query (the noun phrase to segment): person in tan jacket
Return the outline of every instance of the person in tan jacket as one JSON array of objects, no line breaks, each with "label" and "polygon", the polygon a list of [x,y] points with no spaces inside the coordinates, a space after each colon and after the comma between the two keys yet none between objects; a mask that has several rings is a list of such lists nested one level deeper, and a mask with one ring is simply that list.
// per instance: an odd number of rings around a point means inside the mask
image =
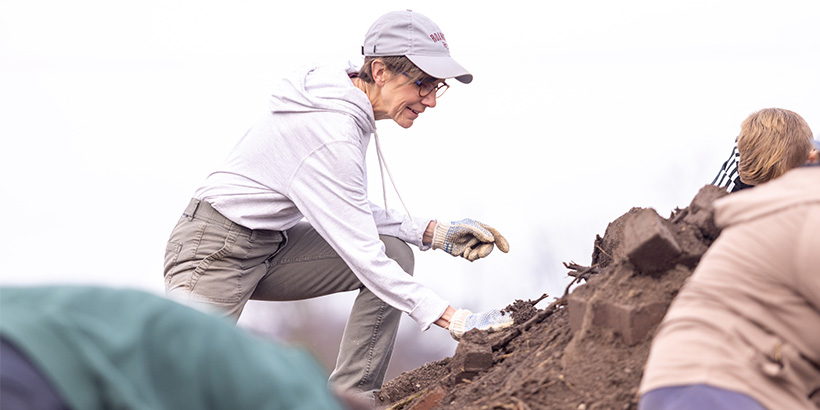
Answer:
[{"label": "person in tan jacket", "polygon": [[715,222],[723,229],[671,305],[655,335],[640,387],[639,410],[690,409],[813,409],[820,393],[820,167],[812,164],[794,169],[771,181],[715,201]]}]

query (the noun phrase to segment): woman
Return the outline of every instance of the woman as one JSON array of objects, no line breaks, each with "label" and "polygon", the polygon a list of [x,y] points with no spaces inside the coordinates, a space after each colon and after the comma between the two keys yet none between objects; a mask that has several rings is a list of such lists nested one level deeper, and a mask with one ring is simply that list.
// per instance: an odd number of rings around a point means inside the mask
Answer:
[{"label": "woman", "polygon": [[345,330],[335,370],[329,380],[337,388],[369,393],[380,388],[389,362],[401,313],[406,312],[424,329],[435,323],[457,337],[483,318],[485,328],[509,326],[510,319],[492,312],[480,317],[454,307],[412,277],[414,262],[409,243],[423,249],[440,249],[471,261],[487,256],[495,245],[507,253],[508,243],[495,229],[471,219],[448,223],[396,214],[371,203],[367,198],[365,157],[371,133],[375,135],[381,165],[375,120],[390,119],[407,129],[449,88],[444,79],[454,78],[468,84],[473,76],[451,58],[446,40],[436,24],[416,12],[390,12],[376,21],[366,35],[363,50],[365,61],[361,70],[351,65],[308,68],[281,82],[271,97],[270,112],[252,127],[231,152],[222,168],[207,176],[172,232],[165,255],[165,283],[168,294],[219,309],[236,319],[249,299],[279,301],[298,300],[351,290],[359,291]]},{"label": "woman", "polygon": [[766,108],[751,114],[741,123],[741,131],[735,142],[735,146],[729,158],[723,166],[711,184],[725,189],[730,193],[753,187],[773,179],[794,168],[809,162],[816,162],[818,158],[817,143],[813,139],[811,130],[805,120],[798,114],[789,110],[778,108]]}]

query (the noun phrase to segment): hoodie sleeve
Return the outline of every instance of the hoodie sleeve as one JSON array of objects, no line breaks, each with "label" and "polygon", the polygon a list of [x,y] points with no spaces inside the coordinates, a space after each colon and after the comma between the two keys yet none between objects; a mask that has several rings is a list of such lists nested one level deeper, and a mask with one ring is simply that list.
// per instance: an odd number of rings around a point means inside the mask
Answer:
[{"label": "hoodie sleeve", "polygon": [[[438,296],[431,290],[403,271],[397,263],[385,255],[370,203],[367,197],[362,147],[353,143],[350,139],[324,143],[304,158],[288,184],[288,195],[304,216],[350,267],[363,284],[385,302],[409,315],[425,330],[442,315],[449,303]],[[386,225],[396,231],[406,231],[401,239],[409,239],[407,225],[413,223],[396,219]],[[418,239],[409,242],[421,242],[420,233]]]},{"label": "hoodie sleeve", "polygon": [[418,218],[412,218],[400,212],[393,210],[388,211],[373,202],[370,202],[370,208],[379,233],[385,235],[393,236],[403,240],[416,246],[421,250],[428,250],[431,246],[425,246],[422,242],[423,233],[432,219]]}]

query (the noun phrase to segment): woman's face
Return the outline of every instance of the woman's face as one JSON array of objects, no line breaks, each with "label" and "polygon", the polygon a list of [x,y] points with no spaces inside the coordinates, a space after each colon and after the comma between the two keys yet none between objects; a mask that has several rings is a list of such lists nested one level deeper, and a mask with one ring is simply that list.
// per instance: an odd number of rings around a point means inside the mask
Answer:
[{"label": "woman's face", "polygon": [[386,77],[386,81],[381,92],[383,107],[385,114],[385,118],[391,118],[399,125],[404,128],[408,128],[413,125],[414,121],[428,108],[432,108],[436,106],[436,93],[433,92],[422,98],[419,93],[419,86],[413,82],[409,82],[407,77],[398,72],[398,74],[388,72]]}]

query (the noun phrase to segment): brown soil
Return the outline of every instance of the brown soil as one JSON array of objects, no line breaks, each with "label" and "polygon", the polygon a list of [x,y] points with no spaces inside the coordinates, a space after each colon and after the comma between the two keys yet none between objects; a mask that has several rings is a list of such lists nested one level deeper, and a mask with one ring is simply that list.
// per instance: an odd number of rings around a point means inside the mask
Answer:
[{"label": "brown soil", "polygon": [[516,323],[511,328],[492,334],[476,330],[468,332],[461,340],[454,355],[407,372],[387,382],[377,396],[382,409],[422,410],[427,409],[587,409],[637,409],[637,391],[655,328],[685,280],[690,275],[705,251],[719,234],[712,217],[712,201],[726,194],[723,190],[710,186],[703,187],[687,208],[675,210],[669,218],[662,218],[652,209],[634,208],[609,224],[603,237],[596,237],[593,244],[592,262],[590,267],[565,262],[570,280],[565,293],[543,309],[534,308],[536,301],[516,300],[505,309],[513,314]]}]

